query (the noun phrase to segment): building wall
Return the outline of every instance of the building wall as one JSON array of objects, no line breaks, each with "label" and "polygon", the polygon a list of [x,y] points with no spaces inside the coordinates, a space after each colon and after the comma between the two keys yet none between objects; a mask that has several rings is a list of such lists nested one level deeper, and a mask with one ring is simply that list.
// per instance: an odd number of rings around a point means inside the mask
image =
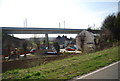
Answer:
[{"label": "building wall", "polygon": [[[76,42],[77,50],[81,50],[85,52],[90,52],[88,51],[94,50],[95,47],[94,42],[94,35],[90,32],[84,30],[76,36]],[[83,48],[85,49],[82,49],[81,45],[83,44]],[[84,38],[84,43],[82,43],[82,41]]]}]

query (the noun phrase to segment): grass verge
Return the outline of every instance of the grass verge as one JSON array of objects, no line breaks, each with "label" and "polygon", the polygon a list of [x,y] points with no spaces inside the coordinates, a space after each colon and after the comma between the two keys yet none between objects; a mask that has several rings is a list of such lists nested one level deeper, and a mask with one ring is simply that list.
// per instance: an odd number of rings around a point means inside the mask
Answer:
[{"label": "grass verge", "polygon": [[67,58],[60,60],[55,61],[42,65],[30,68],[24,69],[17,69],[9,71],[6,72],[2,74],[4,80],[5,79],[70,79],[76,76],[81,75],[82,75],[91,71],[95,70],[99,68],[110,64],[116,61],[120,60],[120,58],[118,58],[118,50],[120,47],[120,46],[118,46],[113,48],[112,48],[97,52],[93,53],[85,54],[78,56],[79,55],[75,56],[72,57],[68,58]]}]

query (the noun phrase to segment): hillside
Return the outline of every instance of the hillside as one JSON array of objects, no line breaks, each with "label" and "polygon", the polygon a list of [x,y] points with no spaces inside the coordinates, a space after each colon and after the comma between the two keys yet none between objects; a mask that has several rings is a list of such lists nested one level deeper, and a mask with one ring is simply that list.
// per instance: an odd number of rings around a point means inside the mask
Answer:
[{"label": "hillside", "polygon": [[3,74],[3,79],[47,79],[45,80],[50,79],[70,79],[76,76],[85,74],[92,71],[105,66],[110,64],[116,61],[120,60],[120,58],[118,58],[118,48],[120,48],[120,46],[116,46],[118,47],[115,47],[101,51],[93,53],[85,54],[77,56],[72,56],[74,57],[67,58],[60,60],[54,61],[46,64],[31,68],[23,69],[19,69],[8,71],[4,73]]}]

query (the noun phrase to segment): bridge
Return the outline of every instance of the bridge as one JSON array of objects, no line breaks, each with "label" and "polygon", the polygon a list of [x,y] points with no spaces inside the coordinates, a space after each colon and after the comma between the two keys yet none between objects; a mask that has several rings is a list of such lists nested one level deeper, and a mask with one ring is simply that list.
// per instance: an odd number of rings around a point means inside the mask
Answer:
[{"label": "bridge", "polygon": [[32,28],[28,27],[30,28],[16,27],[2,27],[2,31],[8,34],[46,34],[44,33],[51,34],[77,34],[81,32],[83,30],[87,30],[85,29],[70,29],[56,28]]},{"label": "bridge", "polygon": [[[71,29],[57,28],[40,28],[26,27],[28,28],[22,27],[0,27],[0,30],[1,28],[3,33],[12,34],[45,34],[46,38],[46,43],[48,46],[48,34],[77,34],[81,32],[83,30],[88,30],[86,29]],[[99,33],[101,31],[99,30],[92,30],[91,32],[95,33]]]}]

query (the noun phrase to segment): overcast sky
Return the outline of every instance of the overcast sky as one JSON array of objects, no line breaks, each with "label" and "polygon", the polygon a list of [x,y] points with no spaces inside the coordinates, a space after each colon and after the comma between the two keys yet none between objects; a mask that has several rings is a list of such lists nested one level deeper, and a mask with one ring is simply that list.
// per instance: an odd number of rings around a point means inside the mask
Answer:
[{"label": "overcast sky", "polygon": [[24,22],[27,17],[27,26],[29,27],[33,27],[50,28],[58,28],[59,26],[59,21],[61,25],[61,28],[64,28],[64,20],[65,22],[65,28],[85,29],[88,28],[88,24],[90,26],[94,26],[94,23],[96,28],[100,28],[102,23],[106,16],[113,13],[117,13],[118,9],[118,1],[120,0],[0,0],[0,27],[24,27]]}]

